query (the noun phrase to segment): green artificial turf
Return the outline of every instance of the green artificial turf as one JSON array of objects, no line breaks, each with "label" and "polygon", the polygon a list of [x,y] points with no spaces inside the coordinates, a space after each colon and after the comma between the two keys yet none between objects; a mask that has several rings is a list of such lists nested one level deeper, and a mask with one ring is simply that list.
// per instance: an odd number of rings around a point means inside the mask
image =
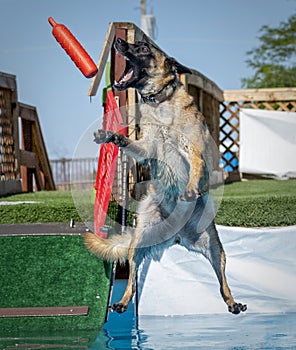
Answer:
[{"label": "green artificial turf", "polygon": [[84,246],[82,236],[26,236],[22,237],[0,237],[0,269],[1,283],[0,294],[0,307],[5,308],[63,306],[89,306],[89,316],[38,317],[8,318],[0,318],[0,331],[9,330],[40,330],[99,329],[103,324],[105,317],[108,300],[110,277],[110,264],[106,265],[100,260],[88,252]]},{"label": "green artificial turf", "polygon": [[[267,180],[256,180],[237,182],[225,185],[222,201],[218,209],[216,220],[218,224],[232,226],[260,227],[261,226],[279,226],[296,225],[296,179],[286,180],[287,181]],[[38,203],[32,204],[9,205],[0,206],[0,223],[50,222],[69,222],[72,217],[76,222],[83,221],[80,217],[76,209],[70,192],[36,192],[36,193],[16,195],[4,198],[0,198],[0,201],[35,201]],[[85,208],[85,212],[92,214],[92,203],[89,203],[89,208]],[[113,211],[117,203],[111,203],[110,206]]]},{"label": "green artificial turf", "polygon": [[[94,349],[93,346],[99,334],[103,344],[109,340],[104,338],[104,334],[99,333],[98,330],[63,330],[63,329],[55,331],[49,330],[36,331],[36,330],[15,331],[11,332],[0,329],[0,349],[11,350],[22,349],[20,350],[47,349],[63,350],[78,349]],[[105,349],[104,344],[103,347],[95,348],[96,349]]]},{"label": "green artificial turf", "polygon": [[[99,259],[89,253],[84,246],[81,236],[27,236],[25,237],[0,237],[0,307],[73,306],[89,305],[90,309],[88,316],[51,317],[33,318],[28,317],[16,319],[0,319],[0,333],[6,330],[23,331],[46,330],[61,329],[65,331],[75,329],[77,334],[78,330],[98,329],[103,325],[106,309],[110,279],[110,265],[106,265]],[[216,222],[221,225],[255,227],[296,225],[296,180],[279,181],[273,180],[253,180],[225,185],[223,197],[217,213]],[[0,198],[0,202],[9,201],[35,201],[35,204],[0,205],[0,223],[61,222],[68,222],[72,218],[76,221],[82,221],[76,209],[70,192],[38,192],[27,194],[23,194]],[[115,203],[110,203],[110,210],[115,210],[115,216],[118,210]],[[86,212],[92,212],[92,203],[90,207],[86,208]]]},{"label": "green artificial turf", "polygon": [[[16,195],[0,198],[0,202],[15,202],[30,201],[35,203],[20,204],[12,205],[0,205],[0,224],[24,223],[47,222],[69,222],[72,217],[77,222],[81,221],[80,217],[76,209],[70,192],[48,191],[40,191],[42,192],[29,193]],[[92,212],[91,203],[90,205],[89,211]]]},{"label": "green artificial turf", "polygon": [[237,182],[230,184],[224,186],[224,192],[222,201],[217,213],[216,221],[218,224],[230,226],[256,227],[279,226],[283,226],[296,225],[296,179],[282,181],[278,180],[256,180]]}]

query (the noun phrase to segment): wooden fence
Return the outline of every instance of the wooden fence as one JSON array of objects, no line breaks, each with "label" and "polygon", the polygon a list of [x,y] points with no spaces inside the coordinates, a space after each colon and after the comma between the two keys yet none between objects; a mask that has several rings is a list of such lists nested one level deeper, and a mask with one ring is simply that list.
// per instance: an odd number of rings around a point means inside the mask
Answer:
[{"label": "wooden fence", "polygon": [[[219,101],[221,98],[220,92],[215,85],[209,85],[208,89],[204,90],[198,87],[199,76],[197,71],[194,76],[186,79],[186,85],[189,91],[196,91],[193,95],[197,100],[198,105],[203,107],[203,112],[208,114],[207,120],[209,128],[212,130],[212,134],[220,145],[221,165],[225,170],[226,178],[232,181],[240,179],[240,175],[238,170],[239,142],[239,124],[240,126],[239,114],[240,108],[256,108],[292,112],[296,112],[296,88],[283,89],[227,90],[223,91],[223,101]],[[73,187],[78,186],[93,186],[95,182],[98,158],[69,159],[63,158],[50,161],[55,183],[57,189],[62,190],[69,190]],[[119,191],[120,183],[120,163],[117,168],[119,173],[115,178],[113,193]],[[135,178],[135,171],[130,178],[129,188],[129,192],[132,193],[132,185]],[[143,180],[144,175],[141,175],[139,168],[137,174],[138,180]],[[217,111],[220,107],[220,126],[217,116]],[[215,98],[209,99],[210,93],[214,94]]]},{"label": "wooden fence", "polygon": [[[296,88],[278,89],[222,90],[212,81],[194,69],[192,75],[181,75],[181,80],[187,90],[194,98],[196,103],[200,110],[204,114],[212,136],[220,150],[221,160],[217,167],[223,168],[225,173],[225,178],[232,180],[240,180],[238,159],[239,149],[239,112],[240,108],[257,108],[273,110],[290,111],[296,111]],[[114,22],[110,23],[98,62],[99,73],[93,78],[88,92],[89,96],[95,96],[97,92],[108,58],[111,57],[111,81],[118,80],[125,66],[125,61],[120,55],[116,55],[113,46],[116,37],[120,37],[132,42],[139,40],[143,37],[143,33],[138,27],[131,23],[121,23]],[[127,105],[132,106],[139,102],[137,94],[133,88],[126,91],[114,91],[120,107]],[[129,125],[128,136],[132,139],[137,139],[136,126],[140,119],[135,106],[135,110],[130,108],[131,115],[125,114],[125,123]],[[137,183],[145,180],[147,175],[140,167],[136,167],[136,171],[131,172],[129,178],[128,189],[129,193],[133,193],[133,186]],[[67,175],[61,175],[68,165],[60,165],[59,176],[55,175],[55,178],[58,188],[63,189],[69,188],[67,182]],[[121,187],[120,173],[116,176],[114,186]],[[77,170],[78,179],[81,178],[80,174],[82,170]],[[86,170],[89,175],[93,170]],[[55,172],[54,164],[52,163],[54,174]],[[119,163],[118,168],[120,172],[121,166]],[[79,163],[77,160],[77,167]]]},{"label": "wooden fence", "polygon": [[239,125],[240,127],[239,113],[241,108],[251,108],[282,111],[295,112],[296,110],[296,88],[277,88],[272,89],[258,89],[236,90],[225,90],[223,93],[223,101],[220,105],[220,146],[221,162],[225,172],[226,178],[232,181],[240,179],[241,175],[239,172]]},{"label": "wooden fence", "polygon": [[18,102],[17,91],[16,76],[9,74],[0,72],[0,176],[0,196],[10,194],[21,192],[32,191],[36,188],[38,190],[54,190],[55,187],[39,120],[36,107]]},{"label": "wooden fence", "polygon": [[[93,78],[88,92],[89,96],[95,96],[97,92],[109,56],[112,64],[110,69],[111,75],[110,79],[112,83],[119,80],[125,67],[125,59],[120,55],[116,55],[114,47],[114,42],[115,38],[119,37],[124,39],[133,44],[136,40],[142,40],[144,34],[134,23],[112,22],[109,26],[98,62],[98,74]],[[212,81],[197,71],[193,70],[193,75],[181,75],[180,79],[189,93],[192,95],[199,108],[204,115],[210,130],[212,136],[219,147],[219,119],[220,115],[219,108],[220,104],[223,100],[223,91]],[[120,108],[127,105],[126,113],[123,114],[124,123],[128,125],[128,137],[133,140],[139,137],[137,132],[141,117],[138,109],[139,97],[137,93],[134,89],[130,89],[123,91],[114,91],[116,97]],[[136,195],[136,184],[148,179],[149,175],[146,170],[139,166],[135,166],[129,173],[127,188],[130,195]],[[219,171],[219,165],[217,161],[216,167]],[[154,42],[153,45],[158,46]],[[121,169],[119,164],[118,169]]]},{"label": "wooden fence", "polygon": [[55,182],[56,188],[59,190],[71,190],[71,188],[79,187],[80,188],[86,187],[93,186],[95,182],[97,168],[98,158],[79,158],[75,159],[60,158],[62,159],[50,160],[51,167]]},{"label": "wooden fence", "polygon": [[[82,159],[65,159],[53,160],[49,163],[41,131],[36,108],[17,102],[16,76],[0,72],[0,194],[8,190],[1,185],[14,185],[15,189],[29,191],[33,189],[33,175],[38,189],[54,189],[56,184],[56,188],[62,190],[69,190],[73,186],[94,184],[97,165],[97,159],[90,158]],[[220,166],[224,169],[227,178],[231,180],[240,180],[239,167],[239,114],[240,108],[256,108],[283,111],[296,111],[296,88],[266,89],[231,90],[222,91],[217,85],[199,72],[194,70],[192,75],[181,75],[181,80],[187,90],[194,98],[200,110],[204,114],[212,136],[220,150],[221,158]],[[108,58],[111,55],[111,81],[117,80],[122,73],[125,62],[121,56],[115,54],[113,44],[116,37],[124,38],[130,42],[142,39],[143,33],[138,27],[131,23],[111,23],[108,29],[106,37],[98,63],[99,71],[92,81],[89,91],[89,96],[95,96]],[[140,117],[136,106],[139,101],[137,93],[132,88],[125,91],[114,91],[120,107],[127,105],[136,109],[129,108],[129,114],[124,115],[124,122],[129,125],[128,136],[132,139],[137,139],[137,126]],[[139,167],[134,167],[129,176],[128,191],[133,194],[135,184],[145,179],[146,173]],[[115,178],[114,186],[120,191],[122,184],[121,176],[123,165],[118,163],[118,173]],[[219,171],[219,163],[216,167]]]},{"label": "wooden fence", "polygon": [[19,191],[21,187],[20,176],[20,169],[17,162],[19,145],[18,142],[19,141],[17,132],[18,128],[17,119],[18,115],[17,104],[16,81],[16,77],[12,75],[0,73],[0,174],[1,178],[0,187],[0,195],[7,192]]}]

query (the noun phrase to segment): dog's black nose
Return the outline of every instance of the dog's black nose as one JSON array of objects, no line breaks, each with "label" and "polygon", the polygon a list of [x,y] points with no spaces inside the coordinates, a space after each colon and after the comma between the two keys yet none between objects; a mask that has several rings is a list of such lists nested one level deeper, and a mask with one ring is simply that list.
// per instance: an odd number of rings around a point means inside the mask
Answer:
[{"label": "dog's black nose", "polygon": [[121,38],[117,38],[114,45],[116,50],[117,50],[122,53],[126,52],[128,50],[129,46],[129,45],[125,40]]},{"label": "dog's black nose", "polygon": [[127,48],[128,47],[128,43],[123,39],[121,38],[117,38],[116,41],[116,45],[117,45],[123,48]]}]

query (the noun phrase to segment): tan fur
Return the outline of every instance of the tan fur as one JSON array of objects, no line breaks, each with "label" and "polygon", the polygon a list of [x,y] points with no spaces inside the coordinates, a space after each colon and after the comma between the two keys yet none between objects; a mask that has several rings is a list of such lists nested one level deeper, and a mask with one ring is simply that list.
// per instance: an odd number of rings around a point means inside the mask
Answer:
[{"label": "tan fur", "polygon": [[132,236],[128,233],[123,235],[115,235],[107,239],[104,239],[90,232],[86,232],[84,235],[84,241],[87,248],[93,253],[97,255],[103,259],[107,261],[117,261],[121,263],[125,262],[128,256],[128,250]]},{"label": "tan fur", "polygon": [[[209,179],[213,166],[213,144],[203,116],[198,110],[193,99],[179,82],[177,74],[190,73],[189,69],[167,56],[145,37],[145,41],[130,44],[118,38],[114,47],[129,59],[128,72],[134,64],[139,75],[126,80],[125,75],[115,84],[119,90],[134,86],[142,96],[140,128],[141,137],[133,142],[118,132],[113,134],[110,140],[110,132],[100,129],[95,135],[96,143],[112,142],[116,145],[123,148],[125,153],[141,164],[150,166],[152,181],[148,187],[146,197],[138,203],[137,214],[137,224],[133,235],[115,235],[105,240],[90,233],[85,233],[85,243],[89,250],[106,260],[123,262],[127,257],[129,264],[129,278],[125,292],[120,301],[112,306],[112,309],[120,313],[126,310],[136,288],[136,271],[145,257],[159,258],[164,250],[174,244],[179,244],[191,251],[203,254],[210,262],[219,281],[221,294],[230,312],[236,314],[246,310],[246,306],[234,301],[227,283],[225,273],[225,254],[214,223],[215,209],[209,194]],[[149,56],[144,55],[148,48]]]},{"label": "tan fur", "polygon": [[213,151],[211,157],[205,158],[206,151],[206,147],[211,148],[211,137],[206,125],[204,117],[198,110],[194,102],[193,97],[188,94],[182,85],[175,93],[172,99],[164,102],[162,107],[156,109],[151,114],[151,108],[145,105],[141,106],[141,111],[142,115],[141,124],[143,124],[143,131],[145,134],[145,124],[155,123],[159,123],[163,122],[166,115],[170,117],[164,124],[182,135],[186,142],[178,142],[180,153],[185,154],[187,159],[190,164],[189,176],[189,180],[183,197],[190,196],[197,196],[209,190],[208,183],[200,182],[202,177],[205,172],[211,173],[213,169]]}]

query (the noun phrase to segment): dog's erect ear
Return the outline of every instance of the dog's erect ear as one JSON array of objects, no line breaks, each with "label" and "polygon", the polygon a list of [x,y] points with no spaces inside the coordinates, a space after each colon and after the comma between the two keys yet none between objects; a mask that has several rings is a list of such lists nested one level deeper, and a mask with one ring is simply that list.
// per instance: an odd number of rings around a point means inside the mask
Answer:
[{"label": "dog's erect ear", "polygon": [[187,67],[181,64],[175,59],[172,57],[168,57],[166,60],[171,66],[175,68],[176,72],[180,74],[192,74],[192,71]]},{"label": "dog's erect ear", "polygon": [[150,41],[146,34],[143,34],[142,40],[141,41],[148,43],[150,43]]}]

